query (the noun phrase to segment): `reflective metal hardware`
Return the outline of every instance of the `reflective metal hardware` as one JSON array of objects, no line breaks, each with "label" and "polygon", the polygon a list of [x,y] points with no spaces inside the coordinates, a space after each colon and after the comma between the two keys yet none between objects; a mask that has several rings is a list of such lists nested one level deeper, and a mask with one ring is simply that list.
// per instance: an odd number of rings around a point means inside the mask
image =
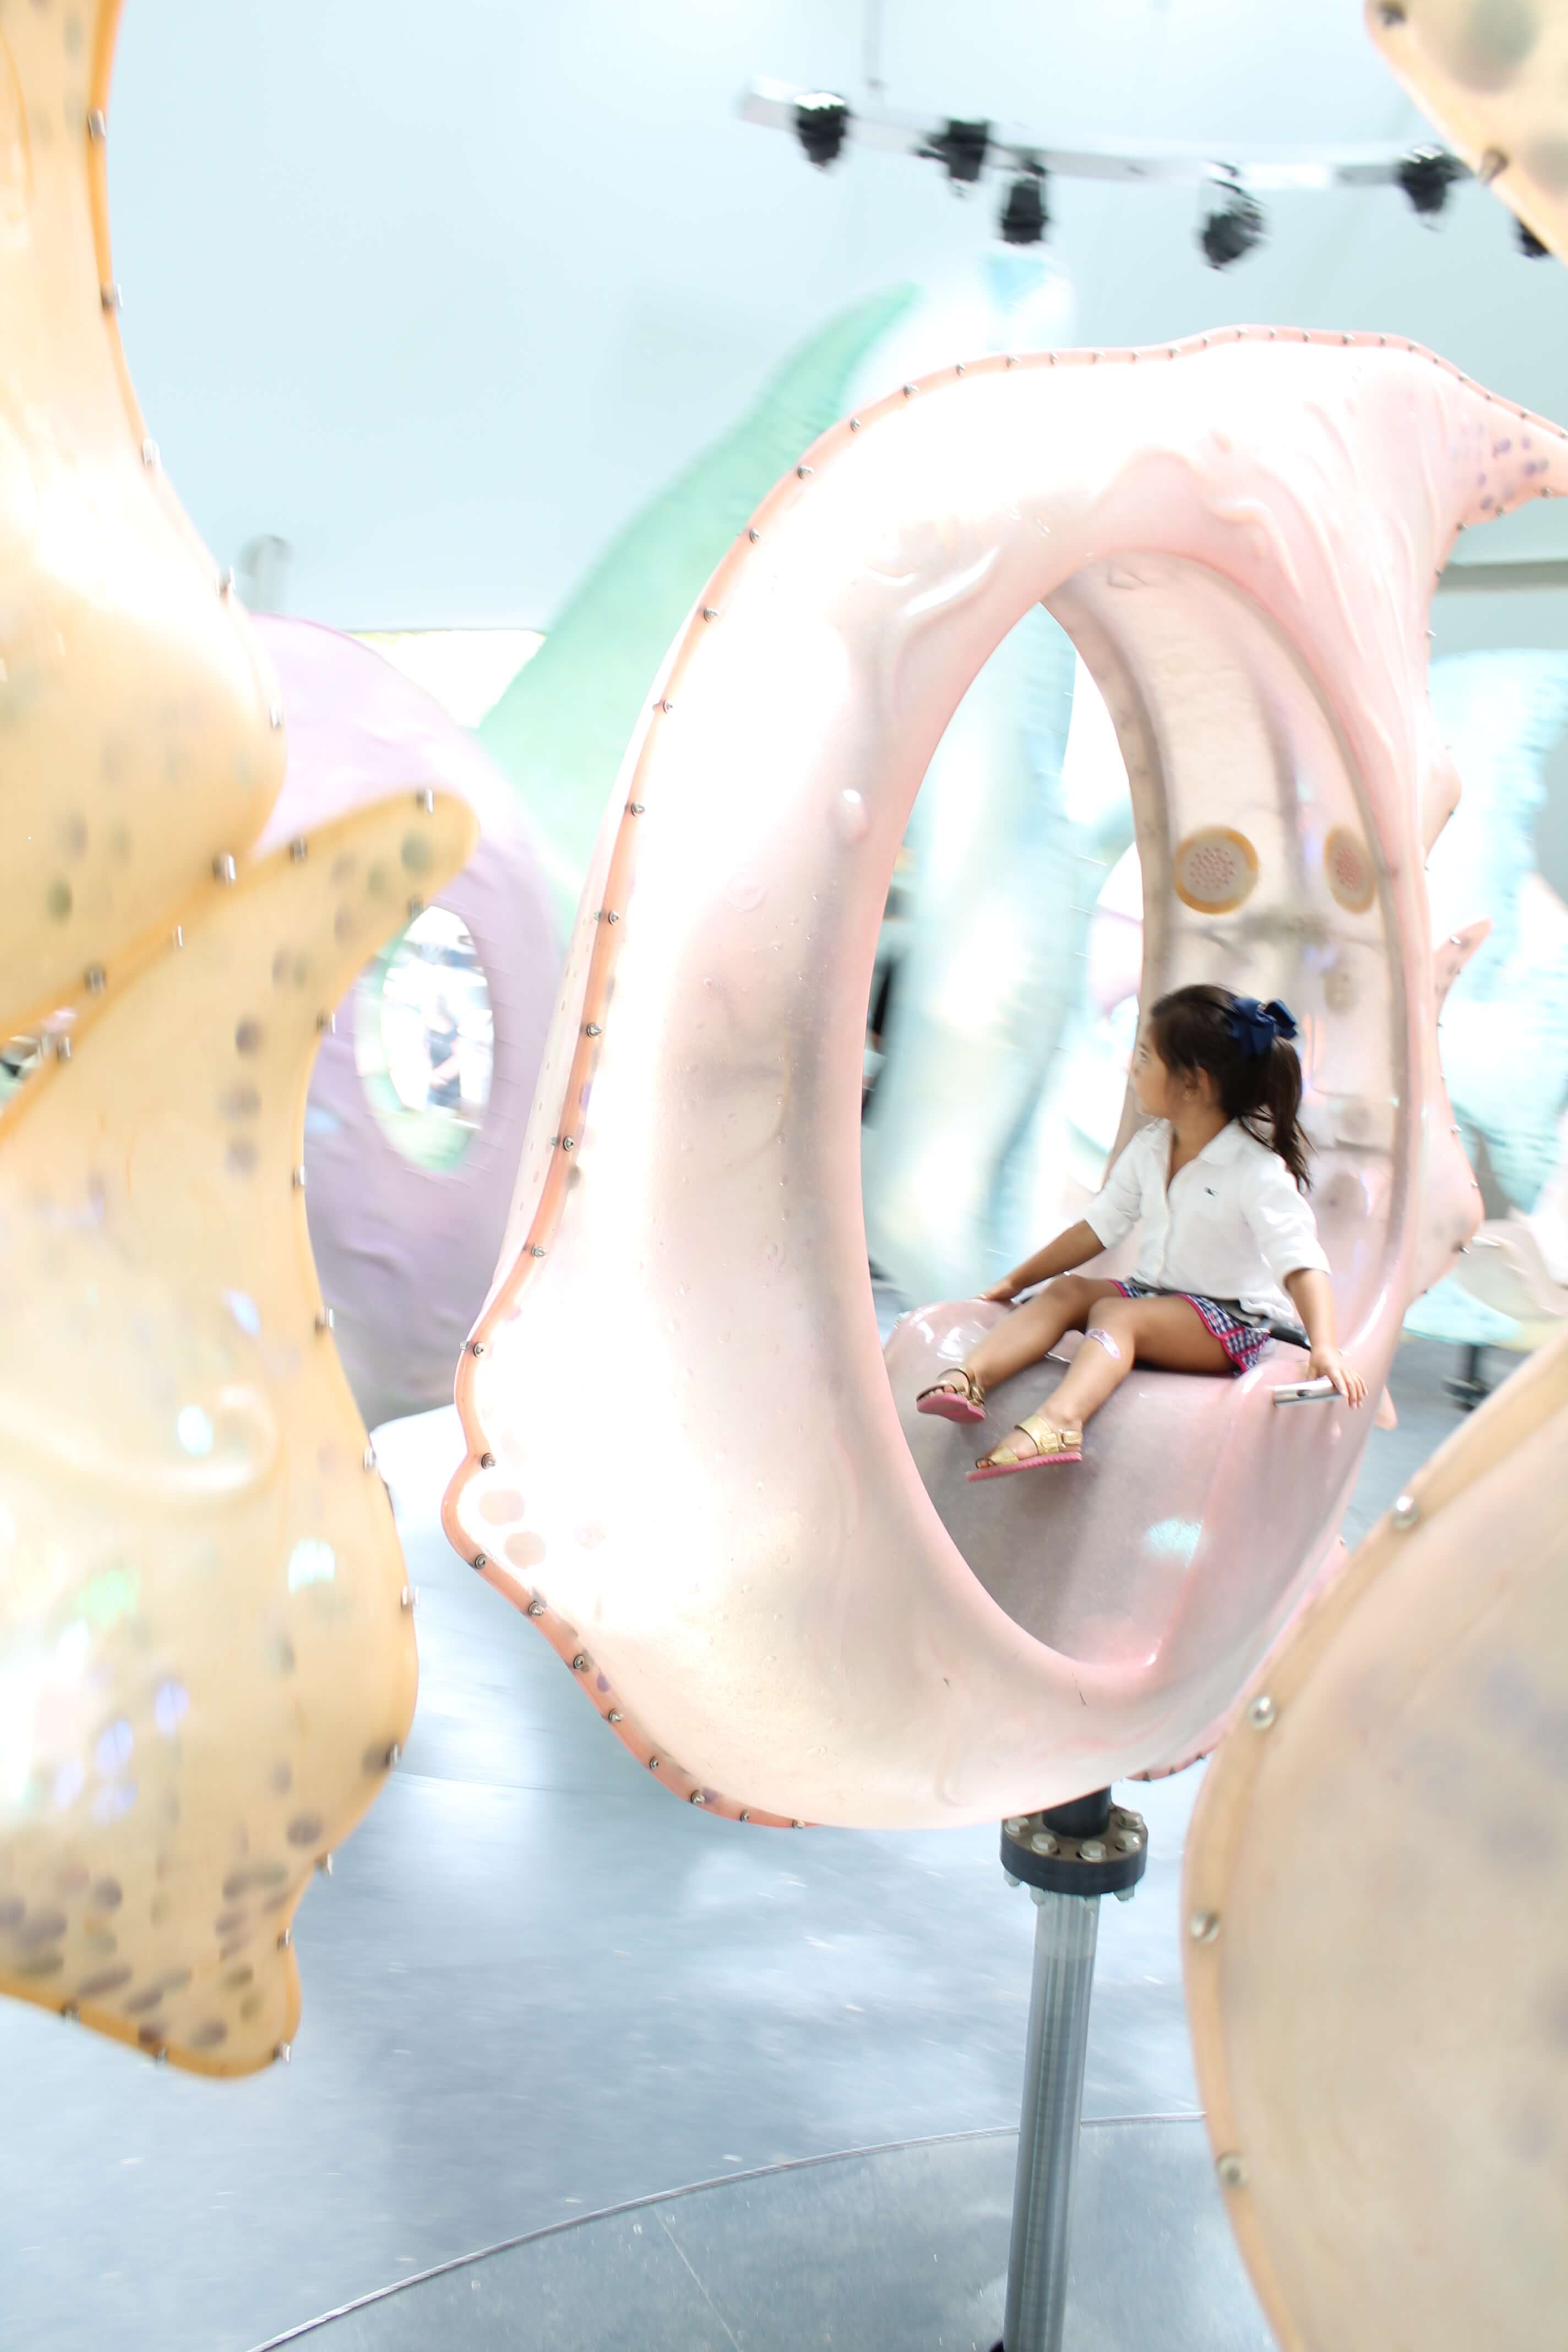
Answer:
[{"label": "reflective metal hardware", "polygon": [[172,935],[172,944],[177,950],[183,949],[184,943],[183,925],[176,925],[174,929]]},{"label": "reflective metal hardware", "polygon": [[69,1036],[61,1035],[56,1042],[54,1049],[57,1059],[63,1062],[69,1062],[73,1051]]},{"label": "reflective metal hardware", "polygon": [[718,608],[704,606],[701,613],[701,617],[706,621],[710,621],[718,616]]},{"label": "reflective metal hardware", "polygon": [[87,127],[89,137],[97,142],[105,140],[107,131],[106,117],[102,110],[95,109],[89,111],[87,118]]},{"label": "reflective metal hardware", "polygon": [[281,2042],[275,2046],[274,2056],[275,2061],[286,2065],[289,2063],[291,2056],[291,2044],[287,2042]]},{"label": "reflective metal hardware", "polygon": [[648,1758],[648,1769],[652,1771],[658,1771],[660,1768],[660,1759],[656,1756]]},{"label": "reflective metal hardware", "polygon": [[291,1181],[292,1188],[298,1191],[305,1191],[307,1183],[307,1171],[302,1164],[295,1167],[291,1173]]},{"label": "reflective metal hardware", "polygon": [[646,804],[640,802],[630,802],[628,805],[629,813],[639,815],[645,812]]},{"label": "reflective metal hardware", "polygon": [[304,862],[308,856],[309,845],[304,837],[297,837],[289,844],[290,859],[297,863]]},{"label": "reflective metal hardware", "polygon": [[759,542],[761,535],[759,530],[754,527],[749,529],[749,540],[753,543]]},{"label": "reflective metal hardware", "polygon": [[95,965],[88,968],[84,975],[84,983],[89,992],[95,993],[101,992],[106,985],[106,973],[101,966]]},{"label": "reflective metal hardware", "polygon": [[603,1034],[601,1024],[591,1023],[586,1025],[584,1034],[590,1037],[597,1037]]},{"label": "reflective metal hardware", "polygon": [[799,1820],[794,1820],[791,1823],[792,1829],[799,1830],[803,1830],[806,1827],[806,1823],[803,1821]]},{"label": "reflective metal hardware", "polygon": [[405,1584],[402,1589],[400,1594],[400,1608],[405,1611],[410,1611],[414,1604],[414,1597],[412,1588]]},{"label": "reflective metal hardware", "polygon": [[159,465],[160,454],[157,443],[150,437],[143,440],[141,452],[142,459],[144,466],[150,468],[155,467]]},{"label": "reflective metal hardware", "polygon": [[796,469],[798,478],[804,480],[811,478],[813,470],[810,467],[804,465],[799,465]]},{"label": "reflective metal hardware", "polygon": [[620,916],[618,912],[611,910],[605,913],[605,921],[613,926],[620,920]]},{"label": "reflective metal hardware", "polygon": [[1265,1730],[1274,1724],[1277,1712],[1275,1703],[1268,1695],[1260,1695],[1248,1704],[1246,1712],[1247,1723],[1257,1730]]},{"label": "reflective metal hardware", "polygon": [[474,1555],[472,1564],[475,1570],[483,1570],[488,1565],[488,1556],[481,1551]]},{"label": "reflective metal hardware", "polygon": [[748,1822],[752,1819],[749,1808],[740,1811],[738,1817],[742,1822]]},{"label": "reflective metal hardware", "polygon": [[389,1769],[394,1769],[399,1761],[402,1754],[401,1747],[396,1743],[392,1743],[387,1748],[385,1758],[385,1767]]},{"label": "reflective metal hardware", "polygon": [[102,309],[107,312],[118,312],[122,307],[122,292],[118,283],[110,283],[100,286],[100,300]]},{"label": "reflective metal hardware", "polygon": [[277,1948],[281,1950],[289,1948],[292,1941],[292,1932],[291,1927],[285,1927],[277,1937]]},{"label": "reflective metal hardware", "polygon": [[592,1663],[586,1654],[579,1653],[573,1657],[571,1662],[574,1671],[580,1673],[588,1672]]},{"label": "reflective metal hardware", "polygon": [[848,421],[848,429],[852,432],[858,432],[861,427],[861,420],[858,417],[851,417]]},{"label": "reflective metal hardware", "polygon": [[660,709],[664,713],[668,714],[673,710],[674,705],[672,700],[667,698],[661,700]]},{"label": "reflective metal hardware", "polygon": [[64,2021],[74,2022],[79,2021],[79,2009],[75,2003],[68,2003],[61,2009],[60,2015]]},{"label": "reflective metal hardware", "polygon": [[1210,1944],[1216,1939],[1220,1927],[1219,1916],[1211,1912],[1196,1912],[1189,1916],[1188,1930],[1190,1939],[1201,1944]]},{"label": "reflective metal hardware", "polygon": [[487,1470],[491,1469],[495,1466],[496,1458],[492,1453],[486,1452],[480,1455],[480,1467]]},{"label": "reflective metal hardware", "polygon": [[416,803],[424,814],[434,814],[435,795],[433,789],[426,788],[416,793]]},{"label": "reflective metal hardware", "polygon": [[1122,1851],[1129,1853],[1136,1851],[1142,1846],[1143,1840],[1142,1832],[1128,1828],[1124,1828],[1117,1832],[1116,1843]]},{"label": "reflective metal hardware", "polygon": [[1419,1507],[1414,1496],[1405,1492],[1397,1497],[1393,1507],[1392,1516],[1394,1525],[1402,1528],[1408,1528],[1415,1524],[1419,1517]]},{"label": "reflective metal hardware", "polygon": [[1100,1863],[1107,1859],[1107,1848],[1100,1840],[1091,1840],[1081,1844],[1079,1849],[1080,1858],[1087,1863]]},{"label": "reflective metal hardware", "polygon": [[563,1150],[570,1150],[575,1148],[576,1139],[569,1135],[565,1135],[561,1138],[561,1147]]},{"label": "reflective metal hardware", "polygon": [[475,1341],[470,1343],[471,1347],[471,1353],[476,1357],[481,1357],[485,1351],[485,1344],[481,1341]]},{"label": "reflective metal hardware", "polygon": [[333,1874],[333,1858],[331,1853],[327,1853],[319,1859],[316,1864],[318,1874],[331,1877]]},{"label": "reflective metal hardware", "polygon": [[706,1804],[706,1798],[702,1790],[694,1790],[690,1792],[689,1801],[691,1804],[700,1806]]},{"label": "reflective metal hardware", "polygon": [[268,706],[268,718],[270,726],[275,730],[280,730],[284,723],[284,712],[281,704],[274,703]]},{"label": "reflective metal hardware", "polygon": [[1045,1855],[1055,1854],[1058,1849],[1058,1840],[1053,1832],[1042,1830],[1032,1833],[1029,1840],[1030,1847],[1035,1853]]},{"label": "reflective metal hardware", "polygon": [[619,1725],[625,1719],[622,1711],[617,1708],[613,1707],[608,1710],[606,1720],[613,1725]]},{"label": "reflective metal hardware", "polygon": [[1034,1967],[1020,2123],[1003,2341],[1019,2352],[1043,2352],[1062,2343],[1073,2177],[1078,2147],[1094,1953],[1100,1907],[1098,1901],[1031,1890],[1037,1907]]},{"label": "reflective metal hardware", "polygon": [[376,1465],[376,1454],[373,1445],[367,1444],[362,1456],[363,1467],[367,1471],[373,1471]]},{"label": "reflective metal hardware", "polygon": [[914,395],[917,387],[911,383],[906,383],[902,387],[903,395],[907,398]]},{"label": "reflective metal hardware", "polygon": [[1221,2155],[1216,2160],[1215,2167],[1216,2175],[1222,2186],[1230,2189],[1240,2189],[1246,2182],[1246,2168],[1244,2161],[1239,2154],[1229,2152]]},{"label": "reflective metal hardware", "polygon": [[1022,1883],[1019,1879],[1009,1873],[1004,1872],[1005,1881],[1008,1887],[1015,1890],[1019,1887]]},{"label": "reflective metal hardware", "polygon": [[212,868],[215,878],[221,883],[231,886],[237,879],[237,861],[231,854],[222,854],[213,858]]},{"label": "reflective metal hardware", "polygon": [[1272,1391],[1272,1403],[1277,1406],[1331,1402],[1339,1394],[1331,1380],[1324,1378],[1315,1378],[1277,1385]]},{"label": "reflective metal hardware", "polygon": [[319,1311],[315,1318],[315,1328],[318,1334],[325,1334],[333,1330],[335,1318],[334,1310],[329,1307]]},{"label": "reflective metal hardware", "polygon": [[531,1255],[533,1258],[540,1259],[543,1258],[546,1254],[544,1247],[535,1244],[531,1250]]},{"label": "reflective metal hardware", "polygon": [[536,1598],[529,1602],[526,1612],[530,1617],[537,1619],[545,1613],[546,1604],[542,1600]]},{"label": "reflective metal hardware", "polygon": [[1026,1817],[1009,1817],[1004,1824],[1008,1834],[1015,1837],[1022,1836],[1027,1826]]},{"label": "reflective metal hardware", "polygon": [[[1477,169],[1477,176],[1483,185],[1489,185],[1509,168],[1510,160],[1506,153],[1497,148],[1489,148],[1484,152]],[[1398,22],[1404,19],[1404,10],[1401,5],[1392,17],[1384,16],[1384,22]]]}]

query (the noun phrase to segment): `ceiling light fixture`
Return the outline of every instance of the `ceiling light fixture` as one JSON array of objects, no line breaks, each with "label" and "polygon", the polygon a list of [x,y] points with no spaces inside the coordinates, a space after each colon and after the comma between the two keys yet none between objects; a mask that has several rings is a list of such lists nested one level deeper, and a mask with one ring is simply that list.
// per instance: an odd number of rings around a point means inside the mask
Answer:
[{"label": "ceiling light fixture", "polygon": [[1202,221],[1198,233],[1198,242],[1208,266],[1217,270],[1227,268],[1246,256],[1265,238],[1266,226],[1262,208],[1241,184],[1233,166],[1216,167],[1214,194],[1217,201]]},{"label": "ceiling light fixture", "polygon": [[1006,244],[1022,247],[1042,243],[1051,219],[1046,199],[1044,167],[1030,163],[1011,181],[998,221],[999,236]]},{"label": "ceiling light fixture", "polygon": [[1458,179],[1467,176],[1466,167],[1455,156],[1441,149],[1424,148],[1406,154],[1399,163],[1395,175],[1415,213],[1429,226],[1434,226],[1447,205],[1450,185]]},{"label": "ceiling light fixture", "polygon": [[812,165],[826,168],[838,158],[849,131],[853,114],[844,98],[829,92],[810,92],[800,97],[794,104],[794,125],[799,143]]}]

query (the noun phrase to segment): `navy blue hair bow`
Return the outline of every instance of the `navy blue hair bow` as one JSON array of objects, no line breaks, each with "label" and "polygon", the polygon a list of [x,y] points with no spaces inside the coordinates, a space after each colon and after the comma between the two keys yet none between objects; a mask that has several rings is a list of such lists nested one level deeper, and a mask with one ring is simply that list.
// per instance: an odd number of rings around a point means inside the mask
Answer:
[{"label": "navy blue hair bow", "polygon": [[1287,1007],[1276,999],[1265,1003],[1251,998],[1237,998],[1231,1007],[1228,1024],[1231,1035],[1249,1056],[1262,1056],[1270,1051],[1277,1038],[1293,1040],[1298,1034],[1297,1024]]}]

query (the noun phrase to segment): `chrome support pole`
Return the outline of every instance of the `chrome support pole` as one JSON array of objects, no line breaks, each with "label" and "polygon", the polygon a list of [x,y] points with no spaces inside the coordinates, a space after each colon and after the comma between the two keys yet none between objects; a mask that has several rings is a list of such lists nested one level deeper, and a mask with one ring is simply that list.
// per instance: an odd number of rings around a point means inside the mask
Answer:
[{"label": "chrome support pole", "polygon": [[1004,2337],[1005,2352],[1061,2352],[1065,2315],[1072,2212],[1100,1898],[1030,1889],[1037,1908],[1033,1980],[1020,2128]]}]

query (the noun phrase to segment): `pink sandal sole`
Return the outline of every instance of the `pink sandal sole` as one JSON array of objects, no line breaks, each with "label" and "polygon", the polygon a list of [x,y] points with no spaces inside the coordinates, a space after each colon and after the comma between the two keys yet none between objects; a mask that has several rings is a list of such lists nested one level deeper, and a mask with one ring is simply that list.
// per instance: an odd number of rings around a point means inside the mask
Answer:
[{"label": "pink sandal sole", "polygon": [[984,1410],[974,1405],[957,1391],[938,1391],[917,1400],[916,1411],[955,1423],[983,1423],[985,1417]]},{"label": "pink sandal sole", "polygon": [[1060,1450],[1047,1454],[1032,1455],[1017,1461],[984,1467],[977,1467],[965,1475],[967,1483],[1004,1476],[1040,1467],[1061,1464],[1082,1463],[1082,1451],[1079,1450]]}]

